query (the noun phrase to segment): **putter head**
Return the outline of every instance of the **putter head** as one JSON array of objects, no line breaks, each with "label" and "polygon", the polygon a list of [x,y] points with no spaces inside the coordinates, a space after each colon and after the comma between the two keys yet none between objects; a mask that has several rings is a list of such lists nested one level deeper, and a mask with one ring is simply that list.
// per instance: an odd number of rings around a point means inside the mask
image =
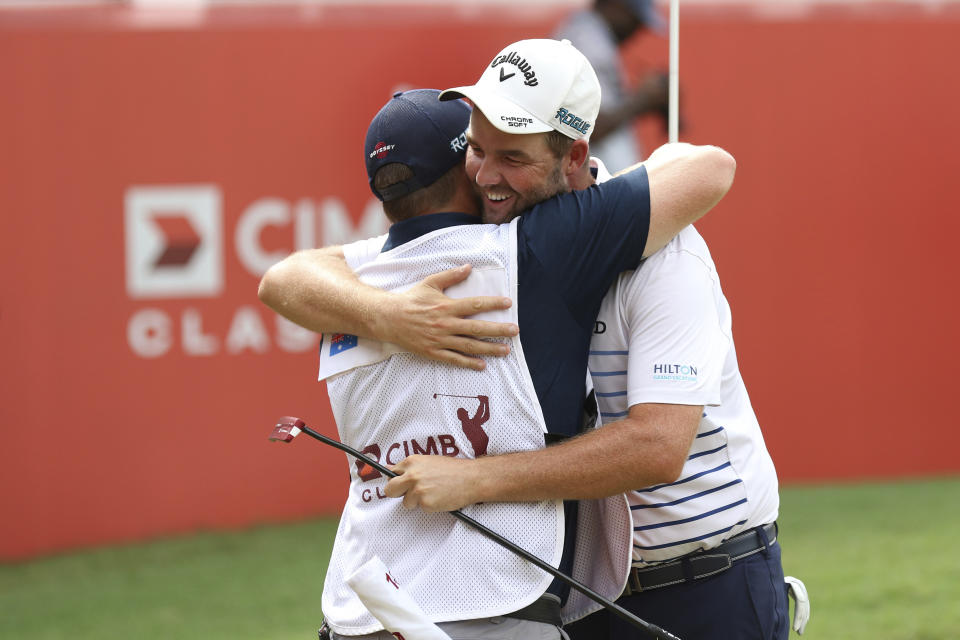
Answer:
[{"label": "putter head", "polygon": [[303,427],[306,427],[305,422],[295,417],[281,417],[269,437],[269,441],[277,441],[287,443],[291,442],[295,437],[301,433]]}]

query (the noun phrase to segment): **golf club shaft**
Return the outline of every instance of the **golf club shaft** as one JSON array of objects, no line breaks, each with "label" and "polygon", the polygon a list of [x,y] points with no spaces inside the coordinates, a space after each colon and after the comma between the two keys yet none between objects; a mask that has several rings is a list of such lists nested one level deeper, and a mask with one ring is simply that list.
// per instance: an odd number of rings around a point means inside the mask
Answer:
[{"label": "golf club shaft", "polygon": [[[456,510],[448,513],[475,529],[486,537],[535,565],[588,597],[628,622],[661,640],[679,640],[677,637],[657,626],[647,622],[599,594],[587,586],[567,575],[460,511]],[[304,425],[300,427],[301,431],[317,440],[341,450],[374,468],[384,475],[392,478],[398,475],[380,463],[369,458],[350,446],[321,434]]]}]

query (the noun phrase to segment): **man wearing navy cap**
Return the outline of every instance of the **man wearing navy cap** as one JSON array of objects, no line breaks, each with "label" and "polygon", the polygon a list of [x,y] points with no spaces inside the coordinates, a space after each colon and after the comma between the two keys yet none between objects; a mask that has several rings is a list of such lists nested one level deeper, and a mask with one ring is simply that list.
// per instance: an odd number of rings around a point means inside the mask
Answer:
[{"label": "man wearing navy cap", "polygon": [[[460,101],[438,102],[436,92],[424,90],[396,95],[373,119],[364,148],[370,185],[393,223],[387,237],[351,246],[345,257],[356,269],[363,290],[384,295],[372,304],[395,304],[398,294],[434,272],[468,263],[473,269],[454,297],[484,294],[498,312],[485,317],[528,332],[523,344],[517,335],[488,343],[505,357],[491,360],[483,370],[465,370],[427,360],[397,345],[364,337],[385,335],[365,328],[357,339],[325,335],[321,347],[320,379],[325,379],[342,440],[390,465],[415,452],[473,458],[479,441],[489,456],[540,449],[545,440],[568,437],[580,431],[585,367],[591,326],[604,293],[619,273],[664,244],[679,228],[704,214],[730,188],[734,160],[719,148],[690,146],[602,186],[549,199],[507,225],[477,225],[475,193],[460,163],[469,140],[467,107]],[[324,588],[323,609],[334,636],[388,638],[344,582],[370,556],[379,556],[429,616],[454,638],[559,638],[561,590],[543,573],[444,515],[407,510],[384,492],[387,479],[361,464],[350,465],[351,485]],[[546,152],[552,135],[520,136],[504,158],[531,179],[554,180],[562,189],[587,166],[585,133],[597,118],[596,79],[588,63],[567,42],[531,41],[532,53],[563,64],[530,66],[533,56],[504,55],[493,74],[519,74],[526,86],[553,79],[539,107],[556,119],[563,150],[549,163],[532,160]],[[555,500],[470,505],[466,512],[533,553],[568,570],[573,536],[564,530],[564,507]],[[272,268],[261,283],[261,299],[275,310],[311,329],[323,323],[289,294],[313,283],[296,270],[304,261],[295,255]],[[523,117],[504,126],[542,130],[542,124]],[[496,196],[505,208],[522,205],[516,193]],[[685,198],[651,198],[650,185]],[[606,594],[615,598],[622,583],[607,580]],[[468,272],[455,270],[457,280]]]},{"label": "man wearing navy cap", "polygon": [[365,160],[370,188],[384,203],[384,211],[391,222],[395,223],[436,212],[435,208],[478,215],[477,199],[462,169],[463,152],[467,146],[464,132],[471,110],[466,104],[456,104],[444,110],[436,107],[438,91],[416,90],[395,94],[392,100],[375,116],[368,129],[365,142]]},{"label": "man wearing navy cap", "polygon": [[569,39],[587,58],[596,71],[602,91],[602,106],[591,142],[592,154],[603,159],[607,167],[614,172],[641,161],[644,155],[633,129],[634,119],[647,114],[663,114],[665,125],[668,100],[668,81],[665,72],[648,72],[635,89],[631,90],[625,83],[627,73],[620,55],[620,47],[637,33],[651,32],[659,34],[664,31],[664,21],[652,0],[595,0],[593,6],[573,13],[554,31],[554,38]]}]

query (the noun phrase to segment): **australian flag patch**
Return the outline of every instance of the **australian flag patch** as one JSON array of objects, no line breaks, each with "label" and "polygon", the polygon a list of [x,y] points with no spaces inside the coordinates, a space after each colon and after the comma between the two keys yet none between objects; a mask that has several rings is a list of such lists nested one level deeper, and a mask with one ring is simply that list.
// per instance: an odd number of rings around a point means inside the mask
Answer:
[{"label": "australian flag patch", "polygon": [[358,338],[356,335],[346,334],[332,334],[330,337],[330,346],[329,355],[333,356],[352,348],[358,346]]}]

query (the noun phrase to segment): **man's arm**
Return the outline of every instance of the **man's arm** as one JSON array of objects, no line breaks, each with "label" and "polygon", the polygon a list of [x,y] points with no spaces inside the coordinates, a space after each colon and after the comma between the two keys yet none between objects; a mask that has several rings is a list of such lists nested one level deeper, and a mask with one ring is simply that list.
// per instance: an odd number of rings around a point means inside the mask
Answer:
[{"label": "man's arm", "polygon": [[[700,219],[723,198],[732,185],[736,167],[735,159],[721,148],[713,146],[698,146],[685,143],[668,143],[655,150],[646,161],[621,170],[613,177],[621,177],[642,167],[646,167],[650,196],[650,222],[643,257],[648,257],[663,247],[685,227]],[[589,172],[589,163],[585,163],[583,169],[570,180],[571,187],[576,190],[585,189],[596,182]],[[601,173],[610,179],[604,167]],[[599,175],[599,183],[605,182],[604,177]]]},{"label": "man's arm", "polygon": [[[466,278],[469,273],[452,270],[435,274],[404,294],[386,292],[360,283],[347,264],[341,246],[297,252],[272,267],[261,280],[259,294],[261,301],[289,320],[316,332],[351,333],[397,344],[411,352],[447,363],[479,370],[485,366],[481,358],[465,355],[488,356],[503,355],[503,345],[467,337],[508,337],[517,334],[517,326],[472,320],[466,317],[484,311],[507,308],[510,302],[506,298],[479,297],[454,300],[443,295],[442,290]],[[736,161],[719,147],[674,143],[659,147],[644,164],[650,187],[650,224],[643,255],[647,257],[664,246],[684,227],[700,218],[723,197],[732,184]]]},{"label": "man's arm", "polygon": [[481,312],[508,308],[512,302],[507,298],[489,296],[452,299],[442,294],[444,289],[465,279],[470,273],[470,265],[434,274],[404,293],[392,293],[361,283],[347,263],[341,246],[297,252],[271,267],[260,281],[258,296],[263,303],[292,322],[318,333],[349,333],[393,343],[413,353],[458,366],[481,370],[485,366],[481,358],[464,355],[490,356],[503,355],[509,351],[505,344],[468,337],[496,337],[516,335],[518,328],[513,324],[472,320],[467,317]]},{"label": "man's arm", "polygon": [[[257,295],[263,303],[292,322],[317,333],[352,333],[366,337],[375,337],[376,306],[387,304],[391,297],[390,293],[360,283],[346,262],[342,246],[331,246],[326,248],[298,251],[270,267],[261,279]],[[351,286],[340,286],[346,282]]]},{"label": "man's arm", "polygon": [[[680,248],[659,253],[623,281],[614,294],[628,337],[626,397],[630,405],[626,418],[546,449],[467,460],[417,456],[400,462],[396,468],[404,474],[390,481],[386,489],[388,495],[413,494],[404,503],[431,510],[456,508],[474,501],[497,501],[592,498],[676,481],[683,468],[703,416],[703,404],[720,405],[722,374],[730,346],[714,297],[715,276],[701,238],[689,233]],[[649,374],[657,362],[682,362],[697,366],[697,379],[680,382],[656,379]],[[609,343],[600,348],[623,348]]]},{"label": "man's arm", "polygon": [[448,511],[481,502],[502,502],[597,498],[677,480],[693,441],[702,415],[703,406],[660,404],[632,405],[626,418],[546,449],[472,459],[417,455],[408,457],[391,468],[401,474],[387,483],[384,493],[391,497],[403,496],[404,506],[429,511]]},{"label": "man's arm", "polygon": [[[657,148],[642,165],[647,169],[651,202],[649,231],[643,255],[648,257],[663,247],[685,227],[697,221],[722,199],[732,185],[736,167],[735,159],[721,148],[709,145],[697,146],[684,143],[670,143]],[[619,175],[640,166],[636,165],[623,171]]]}]

